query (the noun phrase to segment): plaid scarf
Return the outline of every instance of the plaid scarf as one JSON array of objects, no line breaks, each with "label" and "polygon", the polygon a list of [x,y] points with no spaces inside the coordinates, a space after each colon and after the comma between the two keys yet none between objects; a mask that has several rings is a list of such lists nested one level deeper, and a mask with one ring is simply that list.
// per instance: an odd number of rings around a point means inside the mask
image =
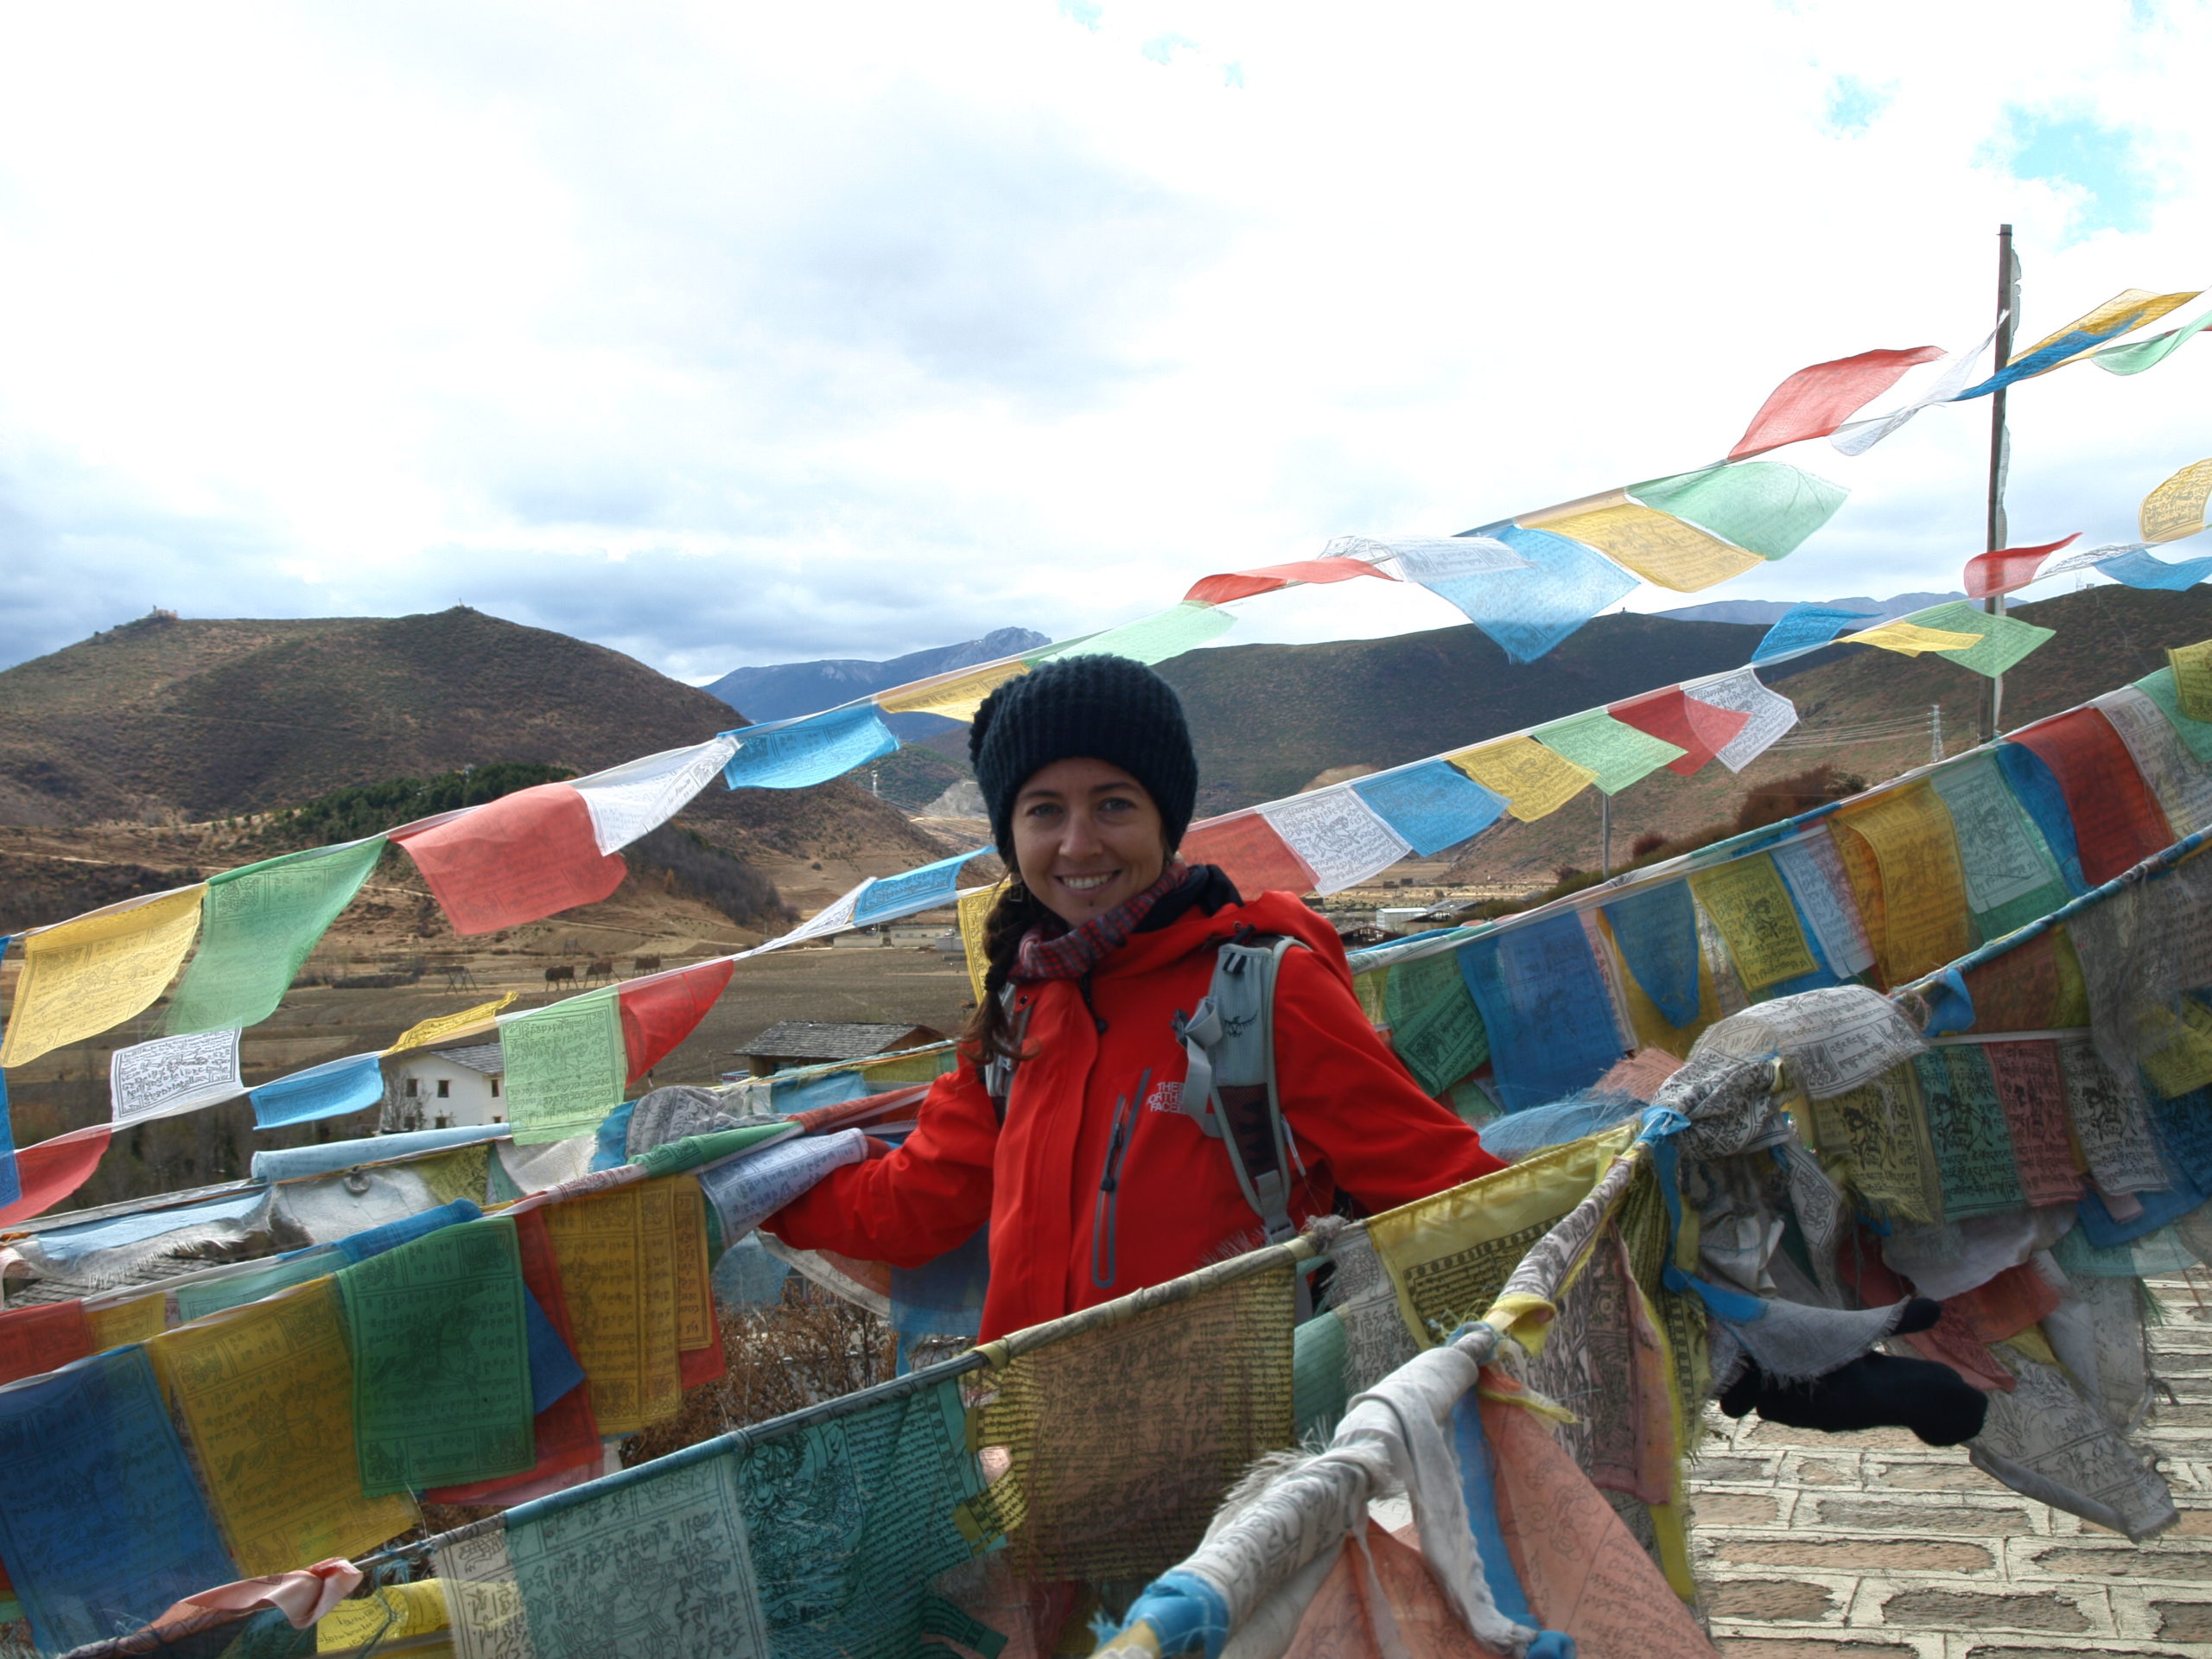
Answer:
[{"label": "plaid scarf", "polygon": [[[1123,944],[1160,900],[1176,890],[1191,876],[1191,868],[1172,861],[1156,882],[1118,906],[1069,931],[1058,920],[1032,928],[1022,938],[1009,977],[1019,982],[1079,978],[1090,974],[1109,955]],[[1058,926],[1065,930],[1056,936],[1047,936],[1046,926]]]}]

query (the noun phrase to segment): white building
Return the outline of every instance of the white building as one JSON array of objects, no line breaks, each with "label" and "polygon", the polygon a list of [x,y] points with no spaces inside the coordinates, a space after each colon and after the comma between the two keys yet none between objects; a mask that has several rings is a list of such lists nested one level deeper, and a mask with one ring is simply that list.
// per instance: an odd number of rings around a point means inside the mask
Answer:
[{"label": "white building", "polygon": [[387,1063],[383,1129],[389,1132],[504,1123],[506,1108],[503,1096],[503,1067],[500,1046],[495,1042],[442,1050],[405,1053]]}]

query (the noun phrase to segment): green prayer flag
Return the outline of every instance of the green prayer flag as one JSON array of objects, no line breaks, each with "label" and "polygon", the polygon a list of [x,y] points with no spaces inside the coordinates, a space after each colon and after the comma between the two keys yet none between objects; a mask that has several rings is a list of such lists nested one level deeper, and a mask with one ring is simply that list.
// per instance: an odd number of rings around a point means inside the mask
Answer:
[{"label": "green prayer flag", "polygon": [[1235,614],[1217,606],[1185,601],[1147,617],[1071,642],[1043,649],[1025,658],[1031,664],[1075,655],[1114,654],[1148,664],[1170,659],[1207,643],[1234,626]]},{"label": "green prayer flag", "polygon": [[1539,742],[1563,758],[1595,773],[1595,786],[1610,797],[1686,753],[1682,748],[1628,725],[1598,709],[1538,728],[1533,734]]},{"label": "green prayer flag", "polygon": [[1721,465],[1629,486],[1626,493],[1643,505],[1684,519],[1768,560],[1783,559],[1829,520],[1849,494],[1847,489],[1797,468],[1777,462],[1748,461]]},{"label": "green prayer flag", "polygon": [[644,1166],[652,1178],[685,1173],[800,1134],[802,1126],[795,1122],[773,1122],[688,1136],[645,1149],[629,1161]]},{"label": "green prayer flag", "polygon": [[501,1020],[499,1032],[513,1141],[518,1145],[543,1144],[593,1130],[623,1098],[629,1072],[617,996],[612,988]]},{"label": "green prayer flag", "polygon": [[2006,672],[2054,635],[2055,631],[2023,621],[2015,616],[1988,614],[1974,601],[1958,601],[1912,613],[1897,620],[1931,630],[1981,635],[1981,644],[1968,649],[1938,652],[1943,658],[1990,677]]},{"label": "green prayer flag", "polygon": [[2138,373],[2158,364],[2200,331],[2212,324],[2212,311],[2180,328],[2137,342],[2109,346],[2092,353],[2091,359],[2106,371],[2122,375]]},{"label": "green prayer flag", "polygon": [[346,1256],[334,1246],[322,1246],[251,1271],[232,1274],[198,1283],[180,1283],[175,1290],[180,1322],[188,1322],[216,1312],[243,1306],[308,1281],[332,1274],[346,1265]]},{"label": "green prayer flag", "polygon": [[536,1461],[524,1300],[516,1224],[511,1217],[493,1217],[440,1230],[337,1273],[353,1354],[354,1429],[363,1492],[368,1497],[474,1482],[527,1471]]},{"label": "green prayer flag", "polygon": [[351,902],[385,851],[385,838],[372,837],[365,842],[285,855],[211,877],[203,899],[200,943],[168,1009],[167,1032],[177,1035],[254,1026],[271,1014],[324,932]]},{"label": "green prayer flag", "polygon": [[2194,759],[2212,765],[2212,722],[2192,718],[2185,710],[2173,668],[2162,669],[2133,683],[2135,686],[2158,705]]},{"label": "green prayer flag", "polygon": [[1385,992],[1392,1046],[1422,1089],[1435,1096],[1481,1065],[1490,1053],[1486,1029],[1462,975],[1456,952],[1446,952],[1393,966]]}]

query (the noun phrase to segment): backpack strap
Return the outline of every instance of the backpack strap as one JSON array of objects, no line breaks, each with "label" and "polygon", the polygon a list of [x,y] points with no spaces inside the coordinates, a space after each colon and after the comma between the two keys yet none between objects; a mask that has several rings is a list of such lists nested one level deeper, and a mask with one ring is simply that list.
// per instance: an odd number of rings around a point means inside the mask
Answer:
[{"label": "backpack strap", "polygon": [[1287,1207],[1292,1174],[1305,1173],[1282,1116],[1275,1065],[1274,999],[1282,955],[1302,942],[1289,937],[1241,932],[1219,947],[1210,992],[1191,1015],[1177,1014],[1174,1029],[1188,1059],[1179,1108],[1207,1134],[1222,1141],[1241,1192],[1263,1224],[1268,1243],[1280,1243],[1296,1236]]},{"label": "backpack strap", "polygon": [[[1006,1122],[1013,1080],[1019,1061],[1011,1056],[999,1055],[990,1059],[982,1068],[982,1080],[999,1127],[1003,1128]],[[1019,1052],[1029,1021],[1027,1009],[1015,1014],[1015,986],[1009,982],[1000,988],[1001,1002],[1012,1027],[1013,1047]]]}]

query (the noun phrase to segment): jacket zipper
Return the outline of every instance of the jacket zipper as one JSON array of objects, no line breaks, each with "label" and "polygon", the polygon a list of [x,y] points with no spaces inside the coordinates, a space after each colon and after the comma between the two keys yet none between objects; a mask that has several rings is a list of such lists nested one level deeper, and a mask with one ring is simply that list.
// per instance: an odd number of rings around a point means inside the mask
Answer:
[{"label": "jacket zipper", "polygon": [[1149,1067],[1143,1073],[1134,1096],[1124,1095],[1118,1099],[1094,1214],[1092,1268],[1094,1285],[1101,1289],[1112,1287],[1117,1273],[1116,1230],[1120,1166],[1134,1131],[1135,1110],[1145,1097],[1151,1073]]}]

